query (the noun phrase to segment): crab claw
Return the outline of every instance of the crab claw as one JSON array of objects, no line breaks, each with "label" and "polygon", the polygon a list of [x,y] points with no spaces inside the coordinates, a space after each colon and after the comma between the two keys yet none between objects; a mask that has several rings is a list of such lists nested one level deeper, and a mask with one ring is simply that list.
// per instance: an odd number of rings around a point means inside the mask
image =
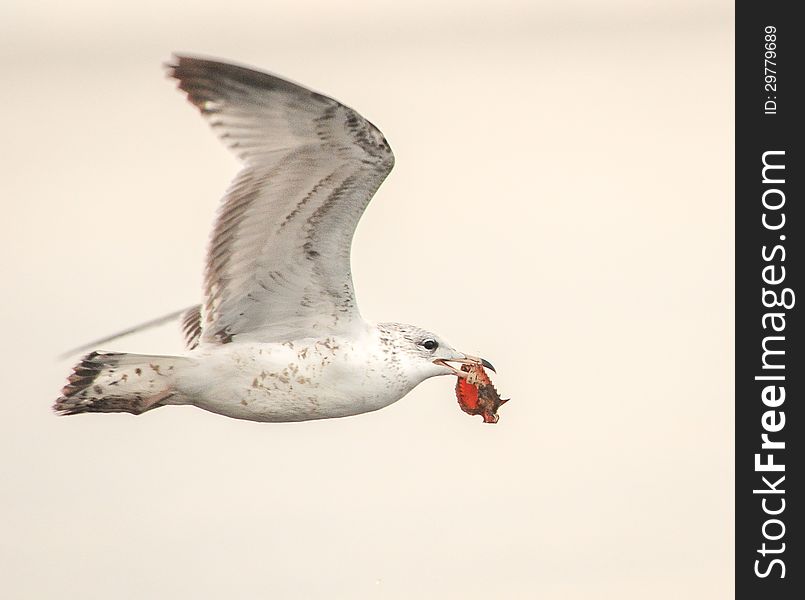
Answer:
[{"label": "crab claw", "polygon": [[499,420],[499,416],[498,414],[486,411],[482,413],[484,423],[497,423]]}]

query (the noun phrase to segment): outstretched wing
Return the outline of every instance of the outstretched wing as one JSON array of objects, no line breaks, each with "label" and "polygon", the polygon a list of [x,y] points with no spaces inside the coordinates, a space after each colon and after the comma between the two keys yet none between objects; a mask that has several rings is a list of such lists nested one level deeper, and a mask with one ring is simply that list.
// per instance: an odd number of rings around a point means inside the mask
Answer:
[{"label": "outstretched wing", "polygon": [[361,322],[354,295],[350,266],[350,247],[356,225],[366,206],[393,166],[393,153],[380,131],[356,112],[334,100],[272,75],[217,61],[179,56],[168,70],[221,139],[242,159],[244,166],[225,195],[211,239],[206,268],[201,341],[225,343],[235,338],[274,341],[348,331]]},{"label": "outstretched wing", "polygon": [[201,332],[200,321],[201,305],[195,305],[139,324],[118,332],[71,349],[59,355],[58,359],[65,359],[80,353],[85,353],[117,339],[154,328],[174,320],[180,319],[182,332],[187,349],[194,349],[198,344]]}]

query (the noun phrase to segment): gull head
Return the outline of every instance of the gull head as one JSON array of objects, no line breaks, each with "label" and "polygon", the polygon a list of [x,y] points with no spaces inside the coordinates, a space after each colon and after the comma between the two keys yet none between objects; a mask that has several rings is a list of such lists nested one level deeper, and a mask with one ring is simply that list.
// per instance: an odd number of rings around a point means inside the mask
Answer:
[{"label": "gull head", "polygon": [[393,367],[401,372],[415,385],[428,378],[441,375],[451,375],[465,378],[468,374],[460,369],[460,365],[465,364],[480,365],[495,372],[491,363],[485,359],[459,352],[438,335],[415,326],[397,323],[383,323],[378,325],[384,350],[390,354]]}]

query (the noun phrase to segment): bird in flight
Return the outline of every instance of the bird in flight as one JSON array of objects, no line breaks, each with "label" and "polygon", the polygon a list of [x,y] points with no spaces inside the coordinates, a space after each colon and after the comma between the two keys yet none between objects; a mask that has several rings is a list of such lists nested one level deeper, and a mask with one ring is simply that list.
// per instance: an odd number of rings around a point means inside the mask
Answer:
[{"label": "bird in flight", "polygon": [[341,417],[374,411],[394,403],[427,378],[440,375],[467,376],[461,365],[493,369],[488,361],[458,352],[439,336],[415,326],[391,322],[374,324],[364,320],[358,310],[351,277],[350,250],[355,228],[369,201],[394,165],[393,153],[381,132],[357,112],[328,97],[273,75],[220,61],[178,55],[166,68],[222,141],[241,159],[243,165],[222,201],[208,249],[202,304],[184,311],[181,319],[188,350],[177,356],[92,351],[77,363],[53,409],[63,415],[93,412],[124,412],[139,414],[166,405],[192,405],[224,416],[261,422],[285,422]]}]

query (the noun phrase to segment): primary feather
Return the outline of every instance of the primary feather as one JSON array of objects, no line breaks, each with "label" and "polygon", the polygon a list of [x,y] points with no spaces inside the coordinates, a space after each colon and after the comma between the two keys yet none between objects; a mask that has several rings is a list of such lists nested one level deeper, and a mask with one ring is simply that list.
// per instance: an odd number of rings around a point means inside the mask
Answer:
[{"label": "primary feather", "polygon": [[330,98],[271,75],[217,61],[179,56],[168,71],[221,138],[245,163],[224,198],[211,239],[205,273],[205,296],[200,325],[203,342],[227,342],[235,338],[264,341],[281,341],[325,333],[348,333],[360,320],[353,289],[350,265],[350,248],[354,230],[366,206],[393,166],[393,153],[380,131],[356,112]]}]

